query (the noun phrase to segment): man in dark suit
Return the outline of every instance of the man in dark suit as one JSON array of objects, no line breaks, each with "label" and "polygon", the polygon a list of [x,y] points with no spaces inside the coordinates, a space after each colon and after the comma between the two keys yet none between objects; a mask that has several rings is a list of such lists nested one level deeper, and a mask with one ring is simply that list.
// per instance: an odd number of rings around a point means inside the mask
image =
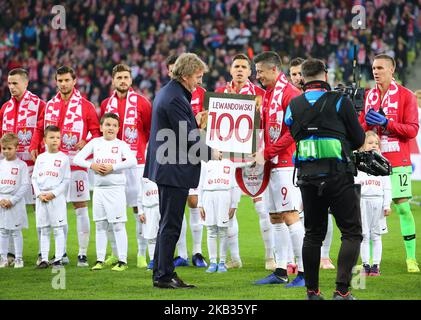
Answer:
[{"label": "man in dark suit", "polygon": [[153,102],[151,131],[144,172],[144,176],[157,184],[159,192],[159,206],[161,217],[154,256],[153,285],[159,288],[191,288],[195,287],[183,282],[174,271],[173,258],[176,244],[179,238],[184,212],[184,208],[190,188],[197,188],[200,177],[200,160],[209,160],[211,153],[201,137],[198,124],[204,123],[205,113],[200,113],[195,117],[190,104],[191,98],[191,93],[197,85],[201,83],[204,72],[208,69],[206,65],[196,54],[186,53],[177,58],[173,71],[172,80],[159,91]]}]

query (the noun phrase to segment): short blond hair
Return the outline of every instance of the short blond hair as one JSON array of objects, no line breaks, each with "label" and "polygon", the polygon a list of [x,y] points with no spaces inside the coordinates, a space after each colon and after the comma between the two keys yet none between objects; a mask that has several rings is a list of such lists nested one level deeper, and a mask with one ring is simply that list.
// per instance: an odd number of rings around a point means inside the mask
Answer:
[{"label": "short blond hair", "polygon": [[172,73],[172,79],[179,81],[183,81],[183,77],[188,77],[194,74],[199,71],[208,72],[208,67],[205,62],[202,61],[196,54],[192,53],[184,53],[179,56],[175,62],[174,67]]},{"label": "short blond hair", "polygon": [[0,143],[3,145],[7,145],[12,144],[16,147],[18,146],[19,142],[18,136],[14,133],[5,133],[0,140]]},{"label": "short blond hair", "polygon": [[378,135],[374,131],[370,130],[369,130],[365,132],[365,141],[363,145],[360,149],[360,151],[364,150],[368,137],[375,137],[379,144],[380,147],[380,139]]}]

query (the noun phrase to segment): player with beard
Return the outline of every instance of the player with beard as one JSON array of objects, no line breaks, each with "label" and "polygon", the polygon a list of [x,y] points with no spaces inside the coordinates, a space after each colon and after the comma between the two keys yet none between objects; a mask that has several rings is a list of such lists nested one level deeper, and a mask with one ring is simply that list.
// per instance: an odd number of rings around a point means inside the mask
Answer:
[{"label": "player with beard", "polygon": [[[117,137],[130,145],[130,148],[138,161],[136,167],[125,170],[126,181],[127,181],[125,190],[127,206],[132,207],[136,222],[136,233],[138,245],[137,263],[137,267],[142,268],[147,268],[146,257],[147,239],[143,238],[141,222],[138,216],[137,199],[139,191],[139,185],[143,174],[146,148],[149,138],[151,122],[151,103],[147,98],[135,92],[132,87],[132,81],[131,70],[129,66],[124,64],[117,64],[112,71],[112,84],[115,89],[112,95],[101,103],[101,117],[106,113],[114,113],[118,115],[120,120],[120,128]],[[104,262],[108,265],[112,265],[118,262],[118,255],[115,249],[115,242],[113,238],[112,230],[109,230],[109,237],[114,252],[112,256],[108,257]]]},{"label": "player with beard", "polygon": [[[56,71],[55,79],[59,91],[47,104],[40,116],[30,148],[31,154],[34,162],[38,155],[38,149],[43,138],[45,128],[50,125],[54,125],[60,128],[61,132],[61,143],[60,150],[70,158],[71,172],[71,177],[67,195],[67,202],[72,202],[76,213],[77,229],[79,249],[77,266],[81,267],[85,267],[89,266],[87,259],[87,251],[89,242],[90,228],[90,223],[88,211],[88,202],[90,198],[88,178],[88,174],[86,169],[73,165],[73,157],[86,145],[88,132],[94,138],[100,136],[99,121],[94,105],[83,97],[79,91],[75,88],[76,82],[76,75],[73,69],[67,66],[61,66]],[[65,250],[62,262],[65,264],[69,262],[67,255]],[[68,229],[66,225],[64,232],[65,232],[65,249],[66,248]]]}]

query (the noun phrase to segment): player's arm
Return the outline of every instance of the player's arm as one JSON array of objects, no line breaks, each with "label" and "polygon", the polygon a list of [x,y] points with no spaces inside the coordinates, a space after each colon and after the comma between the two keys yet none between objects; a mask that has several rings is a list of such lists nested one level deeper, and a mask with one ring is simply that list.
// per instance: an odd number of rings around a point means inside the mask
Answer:
[{"label": "player's arm", "polygon": [[87,127],[92,136],[92,138],[100,137],[101,136],[99,119],[95,109],[95,107],[91,102],[87,101],[86,102],[88,107],[87,108]]},{"label": "player's arm", "polygon": [[45,112],[46,106],[44,102],[44,105],[40,111],[37,122],[33,137],[32,137],[29,149],[30,152],[32,157],[32,160],[35,161],[38,156],[40,146],[43,139],[44,133],[44,126]]},{"label": "player's arm", "polygon": [[106,107],[108,103],[109,98],[106,99],[101,102],[100,109],[100,118],[102,118],[102,117],[105,113]]},{"label": "player's arm", "polygon": [[142,121],[143,129],[143,133],[145,138],[145,142],[149,140],[151,126],[152,110],[152,106],[149,100],[144,97],[142,97],[141,102],[141,106],[142,107],[138,108],[140,113],[140,117]]},{"label": "player's arm", "polygon": [[6,103],[2,105],[0,109],[0,137],[4,136],[3,135],[2,128],[4,113]]},{"label": "player's arm", "polygon": [[13,207],[18,201],[19,201],[24,198],[25,194],[29,191],[30,185],[28,169],[26,164],[25,164],[20,168],[21,170],[21,179],[19,188],[17,189],[15,193],[10,199],[10,201]]},{"label": "player's arm", "polygon": [[[400,123],[396,121],[388,121],[386,128],[390,136],[394,136],[400,139],[410,139],[415,138],[417,134],[419,129],[418,116],[418,110],[417,103],[415,95],[411,93],[406,96],[405,103],[403,104],[404,110],[403,115],[402,122]],[[399,109],[402,106],[398,106]]]}]

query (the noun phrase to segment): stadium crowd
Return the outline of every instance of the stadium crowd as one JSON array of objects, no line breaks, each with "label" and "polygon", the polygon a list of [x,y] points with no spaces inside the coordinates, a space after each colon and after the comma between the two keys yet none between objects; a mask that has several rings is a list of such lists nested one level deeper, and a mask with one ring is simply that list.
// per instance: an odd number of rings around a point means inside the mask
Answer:
[{"label": "stadium crowd", "polygon": [[[231,0],[185,0],[181,1],[149,0],[105,1],[92,0],[78,1],[61,1],[66,10],[64,30],[53,30],[51,22],[55,15],[51,13],[54,2],[46,0],[1,1],[0,9],[3,14],[0,23],[0,104],[8,100],[7,71],[17,67],[23,67],[29,70],[30,90],[46,101],[55,93],[54,70],[61,65],[70,65],[75,68],[78,78],[77,86],[84,95],[97,106],[110,92],[112,65],[126,61],[133,69],[134,89],[151,98],[168,79],[165,58],[171,54],[193,51],[197,53],[208,63],[211,71],[204,80],[204,85],[209,91],[220,86],[229,78],[229,59],[237,52],[245,52],[252,58],[254,54],[267,50],[279,51],[287,66],[289,57],[318,57],[324,59],[336,76],[336,82],[348,81],[352,75],[353,43],[358,44],[358,61],[362,67],[363,78],[370,79],[370,60],[378,53],[385,52],[395,57],[397,64],[397,74],[403,75],[416,57],[421,30],[421,18],[418,1],[380,1],[270,0],[266,1],[248,0],[239,1]],[[351,7],[362,2],[366,9],[366,29],[353,30],[351,26],[353,15]]]}]

